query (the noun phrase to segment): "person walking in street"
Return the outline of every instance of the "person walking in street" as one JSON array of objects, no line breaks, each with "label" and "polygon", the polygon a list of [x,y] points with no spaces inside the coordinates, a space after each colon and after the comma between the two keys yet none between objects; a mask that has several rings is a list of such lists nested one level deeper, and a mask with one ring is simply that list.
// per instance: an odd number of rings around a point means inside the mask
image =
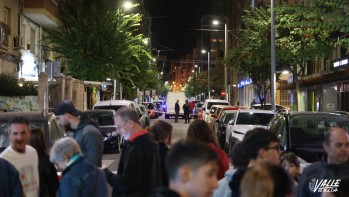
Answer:
[{"label": "person walking in street", "polygon": [[177,123],[178,122],[179,112],[180,110],[179,101],[178,98],[175,104],[175,122]]},{"label": "person walking in street", "polygon": [[168,176],[166,171],[165,164],[166,156],[169,150],[169,146],[171,146],[171,144],[173,136],[172,132],[173,128],[172,125],[165,121],[161,120],[160,120],[156,122],[151,126],[146,129],[152,134],[159,145],[160,163],[161,168],[162,182],[165,187],[168,187]]},{"label": "person walking in street", "polygon": [[106,180],[105,175],[102,171],[83,156],[79,146],[75,140],[69,137],[58,139],[51,148],[50,161],[56,165],[58,169],[63,170],[62,174],[62,178],[60,182],[59,188],[57,192],[57,196],[62,197],[69,197],[73,196],[78,197],[82,196],[95,197],[107,197],[108,195],[107,183]]},{"label": "person walking in street", "polygon": [[140,126],[138,113],[133,108],[123,107],[116,112],[114,121],[119,133],[120,133],[125,141],[124,148],[123,146],[116,176],[107,169],[104,169],[108,183],[113,187],[113,196],[116,197],[130,196],[135,197],[142,197],[147,196],[153,193],[157,187],[162,186],[159,147],[153,136]]},{"label": "person walking in street", "polygon": [[[349,196],[349,190],[347,186],[349,178],[347,173],[341,173],[340,173],[342,168],[347,172],[349,171],[348,158],[349,160],[349,136],[347,132],[343,128],[337,127],[333,127],[328,131],[324,135],[323,147],[327,155],[327,159],[324,161],[320,161],[312,164],[305,168],[302,173],[299,180],[297,190],[297,196],[308,197],[319,197],[322,195],[322,191],[312,187],[312,191],[308,184],[312,181],[320,181],[325,179],[330,180],[341,180],[339,187],[337,190],[336,195],[341,196]],[[343,182],[346,181],[346,184]]]},{"label": "person walking in street", "polygon": [[185,123],[190,123],[190,116],[189,118],[190,112],[190,107],[188,103],[188,100],[186,100],[185,103],[182,108],[183,108],[184,114]]},{"label": "person walking in street", "polygon": [[55,196],[59,186],[59,183],[57,175],[57,171],[53,164],[50,162],[47,148],[46,147],[44,136],[44,132],[39,128],[31,130],[31,136],[29,142],[30,145],[36,150],[38,154],[39,164],[39,169],[40,191],[40,197],[51,197]]},{"label": "person walking in street", "polygon": [[218,158],[216,152],[212,150],[208,145],[196,140],[182,140],[174,144],[174,145],[168,154],[166,162],[166,167],[169,177],[169,188],[158,188],[152,197],[211,197],[213,191],[218,185],[218,180],[216,175],[218,170]]},{"label": "person walking in street", "polygon": [[194,120],[189,126],[189,127],[187,131],[187,138],[190,139],[198,140],[208,145],[211,149],[215,151],[219,158],[219,163],[218,161],[219,169],[217,173],[217,177],[218,179],[222,179],[224,177],[225,171],[229,169],[229,162],[228,158],[226,154],[223,150],[218,147],[217,141],[215,135],[208,125],[204,120]]},{"label": "person walking in street", "polygon": [[54,109],[54,113],[57,117],[59,125],[65,128],[68,133],[69,131],[69,136],[74,138],[79,145],[83,154],[85,155],[90,162],[94,164],[98,167],[102,167],[103,145],[103,137],[101,133],[98,128],[98,124],[92,120],[86,119],[80,119],[81,112],[76,109],[72,101],[66,100],[58,104]]},{"label": "person walking in street", "polygon": [[4,159],[0,157],[0,176],[1,174],[0,183],[0,196],[9,197],[22,197],[24,196],[21,182],[19,178],[19,174],[16,168],[10,163]]},{"label": "person walking in street", "polygon": [[12,164],[16,168],[19,173],[19,177],[21,181],[23,190],[26,197],[39,197],[39,185],[38,162],[38,155],[35,149],[29,145],[27,145],[30,137],[29,122],[27,118],[20,116],[16,116],[11,119],[8,123],[9,128],[9,132],[8,134],[11,141],[11,145],[4,150],[0,155],[0,157],[6,160]]}]

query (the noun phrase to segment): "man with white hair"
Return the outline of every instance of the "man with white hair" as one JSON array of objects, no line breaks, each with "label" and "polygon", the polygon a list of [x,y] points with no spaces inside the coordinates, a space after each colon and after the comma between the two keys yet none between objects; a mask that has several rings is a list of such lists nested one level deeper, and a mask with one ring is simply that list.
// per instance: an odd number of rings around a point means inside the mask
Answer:
[{"label": "man with white hair", "polygon": [[55,164],[56,167],[64,171],[62,173],[63,176],[61,180],[57,195],[61,197],[69,196],[74,196],[107,197],[107,185],[105,176],[102,170],[101,170],[85,158],[82,154],[79,146],[75,140],[68,137],[57,140],[51,149],[50,161]]}]

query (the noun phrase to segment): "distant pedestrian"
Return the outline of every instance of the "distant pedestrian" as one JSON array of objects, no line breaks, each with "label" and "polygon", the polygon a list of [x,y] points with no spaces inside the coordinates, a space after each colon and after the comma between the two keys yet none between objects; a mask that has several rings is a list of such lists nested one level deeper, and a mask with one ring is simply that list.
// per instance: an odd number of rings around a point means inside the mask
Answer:
[{"label": "distant pedestrian", "polygon": [[143,197],[152,194],[156,188],[162,185],[161,178],[161,172],[159,151],[159,147],[153,136],[140,126],[138,113],[133,108],[123,107],[115,113],[115,124],[117,127],[119,132],[125,141],[124,147],[123,147],[116,175],[111,172],[107,169],[104,169],[108,183],[113,187],[113,196],[128,196]]},{"label": "distant pedestrian", "polygon": [[19,174],[16,168],[10,163],[4,159],[0,158],[0,176],[1,174],[0,183],[0,196],[7,197],[22,197],[24,196],[21,182],[19,178]]},{"label": "distant pedestrian", "polygon": [[183,108],[184,114],[185,123],[190,123],[190,116],[189,118],[190,112],[190,107],[188,103],[188,100],[186,100],[185,103],[182,108]]},{"label": "distant pedestrian", "polygon": [[218,159],[217,155],[213,150],[203,143],[195,140],[181,140],[173,145],[167,156],[166,166],[169,177],[169,188],[158,188],[152,197],[211,197],[214,189],[218,186],[217,182],[218,180],[216,175],[218,170],[218,164],[217,166]]},{"label": "distant pedestrian", "polygon": [[55,164],[58,169],[63,170],[62,177],[57,194],[57,196],[62,197],[80,196],[97,197],[104,197],[108,196],[106,179],[103,171],[98,168],[83,156],[78,144],[74,139],[67,137],[59,139],[55,142],[51,149],[50,161]]},{"label": "distant pedestrian", "polygon": [[215,151],[218,156],[219,160],[219,164],[218,162],[219,168],[219,169],[217,173],[218,180],[224,177],[225,171],[229,169],[229,161],[227,156],[223,150],[218,147],[217,141],[215,135],[208,125],[204,120],[194,120],[189,126],[187,133],[187,138],[190,139],[198,140],[206,144],[212,149]]},{"label": "distant pedestrian", "polygon": [[39,197],[39,185],[38,162],[38,155],[35,149],[29,145],[27,145],[29,140],[30,136],[29,122],[27,118],[20,116],[16,116],[11,119],[8,123],[9,129],[9,137],[11,141],[11,146],[7,147],[0,155],[0,157],[6,160],[15,166],[15,167],[19,173],[19,175],[22,185],[23,190],[26,197]]},{"label": "distant pedestrian", "polygon": [[255,105],[257,104],[255,100],[256,99],[253,99],[250,105],[251,108]]},{"label": "distant pedestrian", "polygon": [[180,110],[179,101],[178,98],[175,104],[175,122],[177,123],[178,122],[179,112]]},{"label": "distant pedestrian", "polygon": [[214,192],[213,197],[230,197],[231,195],[231,190],[229,187],[229,183],[231,180],[235,172],[238,168],[246,168],[249,162],[249,159],[246,154],[244,150],[243,144],[241,142],[236,144],[235,144],[230,152],[229,159],[230,157],[231,166],[225,173],[225,177],[220,180],[219,182],[219,186]]},{"label": "distant pedestrian", "polygon": [[[339,185],[338,192],[336,192],[336,195],[341,196],[349,196],[349,190],[347,186],[344,182],[348,183],[348,175],[347,173],[349,168],[348,164],[349,154],[349,136],[346,130],[342,128],[338,127],[332,127],[326,132],[324,136],[323,147],[327,155],[327,161],[322,161],[316,162],[310,165],[304,169],[300,177],[297,188],[297,196],[308,197],[320,197],[323,190],[316,188],[310,188],[308,184],[312,181],[320,181],[325,179],[330,181],[339,179],[341,182]],[[341,173],[341,168],[346,168],[346,173]]]},{"label": "distant pedestrian", "polygon": [[36,150],[38,154],[39,164],[39,169],[40,191],[40,197],[46,197],[55,196],[59,186],[59,183],[57,175],[57,171],[53,164],[50,162],[47,148],[46,147],[44,136],[44,132],[40,128],[36,128],[36,129],[31,130],[31,136],[29,142],[30,145]]},{"label": "distant pedestrian", "polygon": [[98,124],[92,120],[86,119],[80,119],[81,112],[76,109],[72,101],[66,100],[60,103],[54,108],[54,112],[57,117],[59,125],[65,128],[68,133],[69,131],[69,136],[74,138],[79,145],[83,154],[87,157],[88,160],[100,168],[102,164],[103,148],[103,137],[101,133],[98,128]]},{"label": "distant pedestrian", "polygon": [[168,152],[171,145],[172,140],[173,136],[172,131],[173,128],[172,125],[162,120],[158,120],[160,121],[155,122],[152,126],[148,127],[148,131],[152,134],[159,145],[160,161],[161,172],[162,178],[162,182],[164,186],[168,187],[168,176],[166,171],[165,164],[166,156]]}]

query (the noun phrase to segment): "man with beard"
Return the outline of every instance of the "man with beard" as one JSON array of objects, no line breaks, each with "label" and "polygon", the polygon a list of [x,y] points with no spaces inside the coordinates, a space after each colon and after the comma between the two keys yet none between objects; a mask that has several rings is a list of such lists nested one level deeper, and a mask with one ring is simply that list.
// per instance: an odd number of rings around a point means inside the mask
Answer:
[{"label": "man with beard", "polygon": [[29,140],[31,133],[29,129],[29,121],[24,117],[18,116],[11,119],[8,124],[9,128],[8,135],[11,141],[11,145],[4,150],[1,154],[0,157],[6,160],[12,164],[17,169],[24,193],[25,196],[30,197],[39,197],[39,185],[38,162],[38,156],[36,150],[32,147],[27,144]]},{"label": "man with beard", "polygon": [[116,112],[114,121],[119,133],[120,133],[125,141],[125,144],[122,151],[116,176],[107,169],[104,169],[108,183],[113,187],[113,196],[119,196],[117,197],[127,196],[140,197],[149,196],[157,187],[161,186],[161,172],[159,151],[159,147],[153,136],[140,126],[139,117],[137,113],[133,108],[123,107]]},{"label": "man with beard", "polygon": [[82,153],[86,156],[89,161],[99,167],[101,167],[102,163],[103,147],[103,138],[101,133],[98,129],[98,124],[90,119],[81,119],[80,116],[81,112],[76,109],[72,101],[66,100],[60,103],[54,108],[54,112],[57,117],[58,123],[61,126],[65,128],[67,132],[70,132],[69,136],[74,138],[80,146]]}]

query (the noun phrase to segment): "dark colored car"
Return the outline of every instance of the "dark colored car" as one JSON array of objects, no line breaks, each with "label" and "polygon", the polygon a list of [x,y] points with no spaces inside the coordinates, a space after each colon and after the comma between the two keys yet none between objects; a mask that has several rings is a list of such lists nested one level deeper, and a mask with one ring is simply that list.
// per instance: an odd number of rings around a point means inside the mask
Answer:
[{"label": "dark colored car", "polygon": [[0,113],[0,152],[1,152],[12,143],[8,137],[8,121],[13,117],[18,116],[22,116],[26,117],[29,121],[29,128],[32,129],[40,128],[44,131],[45,143],[48,148],[49,148],[53,145],[55,141],[67,135],[64,129],[59,126],[53,113],[46,113],[34,111],[28,112],[18,111],[20,112],[8,112]]},{"label": "dark colored car", "polygon": [[[259,104],[255,104],[250,108],[253,109],[258,109],[267,110],[271,110],[272,106],[271,108],[271,104],[267,104],[269,103],[263,105]],[[279,105],[275,105],[276,107],[276,112],[288,112],[288,110],[283,106]]]},{"label": "dark colored car", "polygon": [[104,152],[107,153],[111,152],[114,153],[119,153],[121,149],[122,142],[122,138],[119,133],[117,133],[115,124],[114,119],[115,111],[113,110],[90,110],[82,112],[86,115],[87,113],[90,119],[97,121],[100,127],[100,130],[102,134],[104,142]]},{"label": "dark colored car", "polygon": [[332,127],[341,127],[348,132],[349,130],[349,120],[348,116],[334,113],[324,112],[290,112],[292,113],[280,114],[276,114],[270,122],[267,129],[269,129],[277,134],[280,140],[280,149],[285,152],[292,152],[304,160],[309,163],[321,160],[324,156],[325,153],[322,147],[323,140],[325,132]]},{"label": "dark colored car", "polygon": [[219,145],[221,148],[222,149],[224,150],[225,146],[226,131],[227,125],[229,122],[231,120],[235,118],[237,111],[235,110],[226,110],[224,111],[223,111],[219,119],[216,120],[217,128],[217,129],[216,133]]}]

